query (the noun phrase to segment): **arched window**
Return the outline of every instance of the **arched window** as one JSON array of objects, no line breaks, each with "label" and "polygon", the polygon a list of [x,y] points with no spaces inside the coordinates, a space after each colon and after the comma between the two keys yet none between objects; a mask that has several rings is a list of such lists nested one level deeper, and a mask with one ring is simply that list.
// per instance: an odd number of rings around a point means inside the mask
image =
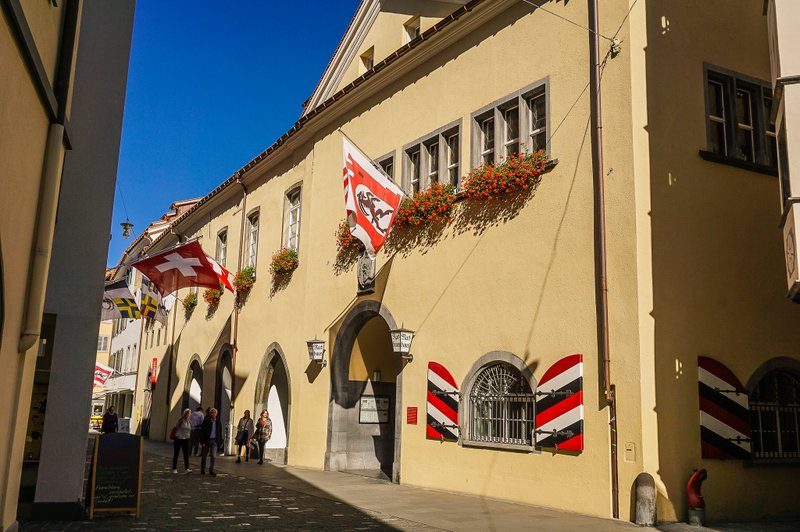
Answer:
[{"label": "arched window", "polygon": [[754,459],[785,460],[797,461],[800,457],[800,379],[798,375],[785,369],[773,369],[764,375],[752,389],[749,401],[751,420],[752,453]]},{"label": "arched window", "polygon": [[468,386],[467,391],[468,403],[465,407],[467,415],[466,431],[462,432],[463,443],[494,446],[529,447],[533,445],[532,436],[535,425],[535,397],[532,389],[530,372],[518,358],[509,353],[503,353],[502,359],[490,360],[482,364],[472,379],[467,381]]}]

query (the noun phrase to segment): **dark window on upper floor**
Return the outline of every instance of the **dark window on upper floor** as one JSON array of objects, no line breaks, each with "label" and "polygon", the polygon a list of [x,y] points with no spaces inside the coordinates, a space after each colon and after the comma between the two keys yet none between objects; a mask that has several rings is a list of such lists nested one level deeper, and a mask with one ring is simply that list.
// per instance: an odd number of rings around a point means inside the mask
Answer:
[{"label": "dark window on upper floor", "polygon": [[720,69],[706,67],[706,95],[707,154],[712,155],[706,158],[721,162],[727,161],[741,165],[777,170],[777,138],[774,120],[771,120],[772,92],[767,82]]}]

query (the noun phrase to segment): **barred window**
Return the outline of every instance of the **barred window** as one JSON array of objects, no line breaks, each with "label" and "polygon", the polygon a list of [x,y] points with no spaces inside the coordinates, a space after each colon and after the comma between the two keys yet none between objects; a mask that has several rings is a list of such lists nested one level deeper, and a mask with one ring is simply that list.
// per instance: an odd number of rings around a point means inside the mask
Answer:
[{"label": "barred window", "polygon": [[468,439],[474,442],[495,443],[532,446],[532,432],[534,428],[534,395],[528,383],[517,368],[505,362],[499,362],[483,368],[477,376],[469,393],[469,429]]},{"label": "barred window", "polygon": [[754,459],[786,460],[797,461],[800,457],[800,379],[794,374],[784,370],[773,370],[765,375],[758,383],[750,394],[750,402],[752,453]]}]

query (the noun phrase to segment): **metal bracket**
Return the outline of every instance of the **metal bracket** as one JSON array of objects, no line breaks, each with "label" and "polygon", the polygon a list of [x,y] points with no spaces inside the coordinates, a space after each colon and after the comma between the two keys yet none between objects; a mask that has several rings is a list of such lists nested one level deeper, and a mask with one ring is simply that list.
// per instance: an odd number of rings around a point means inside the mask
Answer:
[{"label": "metal bracket", "polygon": [[741,391],[736,389],[721,389],[714,387],[714,391],[721,393],[732,393],[737,395],[747,395],[746,392]]},{"label": "metal bracket", "polygon": [[461,394],[457,391],[451,392],[437,390],[430,392],[434,395],[437,396],[448,395],[455,396],[459,396],[459,398]]},{"label": "metal bracket", "polygon": [[734,442],[739,443],[750,443],[753,441],[749,438],[744,438],[740,436],[735,437],[737,438],[724,438],[725,440]]},{"label": "metal bracket", "polygon": [[538,429],[533,432],[538,435],[543,434],[550,435],[554,437],[559,436],[565,436],[569,438],[573,437],[575,434],[572,430],[560,431],[556,430],[548,431]]},{"label": "metal bracket", "polygon": [[556,391],[555,390],[548,392],[537,391],[535,394],[537,396],[546,396],[555,397],[559,396],[570,397],[576,393],[571,390]]},{"label": "metal bracket", "polygon": [[458,429],[459,427],[458,425],[446,424],[441,423],[437,421],[432,421],[430,424],[431,427],[436,428],[453,428]]}]

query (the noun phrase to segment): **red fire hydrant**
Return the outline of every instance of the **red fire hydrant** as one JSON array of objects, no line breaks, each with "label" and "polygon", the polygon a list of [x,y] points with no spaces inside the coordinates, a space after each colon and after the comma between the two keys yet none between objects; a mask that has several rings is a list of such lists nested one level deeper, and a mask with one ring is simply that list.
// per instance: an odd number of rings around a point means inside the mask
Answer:
[{"label": "red fire hydrant", "polygon": [[702,483],[707,479],[707,469],[694,470],[686,486],[686,490],[688,502],[688,523],[691,525],[704,526],[705,522],[705,502],[701,492]]}]

